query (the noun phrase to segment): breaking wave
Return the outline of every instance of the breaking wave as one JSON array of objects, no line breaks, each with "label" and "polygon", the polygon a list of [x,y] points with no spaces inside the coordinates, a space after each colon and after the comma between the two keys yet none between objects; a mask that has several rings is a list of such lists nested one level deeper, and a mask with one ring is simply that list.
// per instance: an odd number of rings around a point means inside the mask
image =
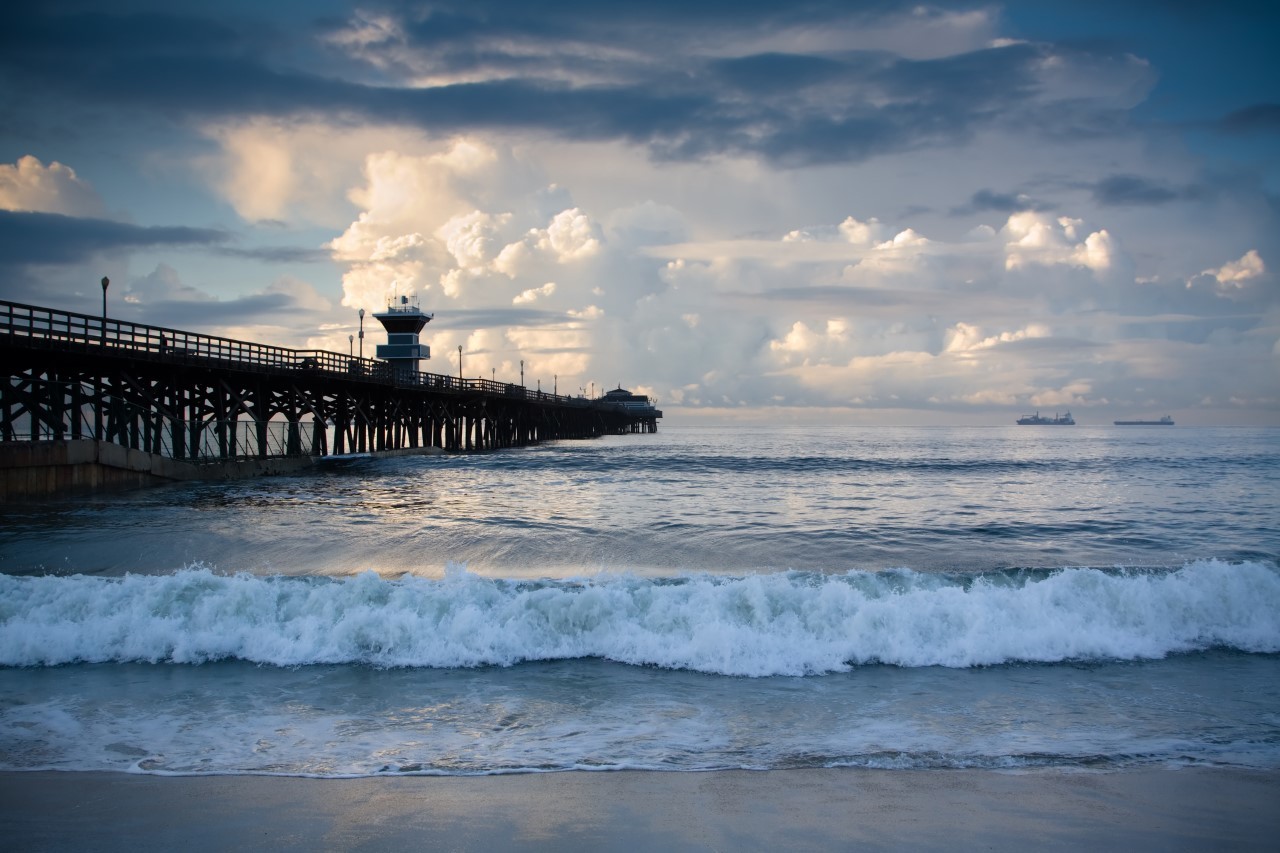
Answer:
[{"label": "breaking wave", "polygon": [[278,666],[329,664],[446,668],[513,665],[521,662],[588,658],[736,676],[811,675],[844,671],[858,665],[973,667],[1008,663],[1148,659],[1218,647],[1257,653],[1280,653],[1280,571],[1264,563],[1201,560],[1170,571],[1067,568],[1050,572],[1008,571],[966,576],[929,574],[905,570],[830,575],[796,572],[734,577],[691,575],[665,580],[606,574],[575,580],[518,581],[484,578],[456,568],[439,580],[409,576],[386,580],[371,572],[344,579],[223,575],[198,567],[163,576],[129,575],[122,578],[0,576],[0,665],[49,666],[76,662],[165,662],[187,664],[233,659]]}]

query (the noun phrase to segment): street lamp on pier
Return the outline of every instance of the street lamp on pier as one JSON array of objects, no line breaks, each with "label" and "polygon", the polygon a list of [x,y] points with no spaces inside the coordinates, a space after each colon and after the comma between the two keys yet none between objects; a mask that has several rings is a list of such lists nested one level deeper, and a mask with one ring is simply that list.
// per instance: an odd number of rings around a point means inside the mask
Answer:
[{"label": "street lamp on pier", "polygon": [[354,335],[350,334],[348,335],[349,341],[349,357],[354,356]]},{"label": "street lamp on pier", "polygon": [[363,326],[363,321],[365,314],[365,310],[360,307],[358,314],[360,323],[359,332],[359,344],[360,358],[363,359],[363,341],[364,337]]},{"label": "street lamp on pier", "polygon": [[523,388],[525,384],[524,379],[524,359],[520,360],[521,380],[521,387]]},{"label": "street lamp on pier", "polygon": [[459,344],[458,348],[459,362],[459,378],[461,383],[463,375],[463,346]]},{"label": "street lamp on pier", "polygon": [[[110,281],[108,277],[104,276],[101,280],[101,285],[103,297],[103,301],[102,316],[104,323],[107,317],[107,292]],[[105,324],[104,326],[104,335],[105,333]]]}]

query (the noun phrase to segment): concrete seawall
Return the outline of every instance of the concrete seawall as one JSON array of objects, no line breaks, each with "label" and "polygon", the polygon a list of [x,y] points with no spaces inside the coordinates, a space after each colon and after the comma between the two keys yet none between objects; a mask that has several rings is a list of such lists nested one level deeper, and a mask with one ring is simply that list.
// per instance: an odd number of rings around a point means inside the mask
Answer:
[{"label": "concrete seawall", "polygon": [[9,503],[28,498],[41,498],[146,487],[175,481],[239,479],[290,473],[310,468],[316,461],[310,456],[196,463],[177,460],[106,442],[85,439],[75,440],[0,443],[0,501]]}]

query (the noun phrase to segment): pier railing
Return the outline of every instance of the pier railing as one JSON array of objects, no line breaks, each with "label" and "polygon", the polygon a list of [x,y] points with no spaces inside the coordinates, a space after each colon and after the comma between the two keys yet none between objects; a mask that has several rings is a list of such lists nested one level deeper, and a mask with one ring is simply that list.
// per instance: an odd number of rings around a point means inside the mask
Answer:
[{"label": "pier railing", "polygon": [[186,363],[274,373],[285,371],[401,387],[494,396],[566,406],[623,409],[622,404],[537,391],[515,384],[423,372],[397,371],[386,361],[321,350],[299,350],[10,302],[0,300],[0,334],[28,338],[27,345],[92,352],[112,351],[174,363]]}]

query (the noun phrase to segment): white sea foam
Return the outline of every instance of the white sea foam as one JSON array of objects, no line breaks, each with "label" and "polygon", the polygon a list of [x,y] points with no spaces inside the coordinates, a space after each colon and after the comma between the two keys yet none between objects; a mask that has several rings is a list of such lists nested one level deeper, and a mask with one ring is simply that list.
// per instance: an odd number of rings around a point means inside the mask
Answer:
[{"label": "white sea foam", "polygon": [[966,667],[1014,662],[1158,658],[1174,653],[1224,647],[1250,652],[1280,653],[1280,571],[1260,563],[1204,560],[1167,572],[1112,572],[1093,569],[1066,569],[1047,575],[990,574],[971,579],[906,571],[828,575],[792,572],[731,578],[703,575],[664,580],[607,574],[577,581],[513,582],[454,571],[441,580],[406,577],[390,581],[369,573],[342,580],[219,574],[198,567],[163,576],[130,575],[123,578],[0,576],[0,665],[44,666],[75,662],[133,661],[191,663],[233,659],[283,666],[323,663],[359,663],[391,667],[469,667],[594,656],[625,663],[748,676],[817,674],[842,671],[859,664]]}]

